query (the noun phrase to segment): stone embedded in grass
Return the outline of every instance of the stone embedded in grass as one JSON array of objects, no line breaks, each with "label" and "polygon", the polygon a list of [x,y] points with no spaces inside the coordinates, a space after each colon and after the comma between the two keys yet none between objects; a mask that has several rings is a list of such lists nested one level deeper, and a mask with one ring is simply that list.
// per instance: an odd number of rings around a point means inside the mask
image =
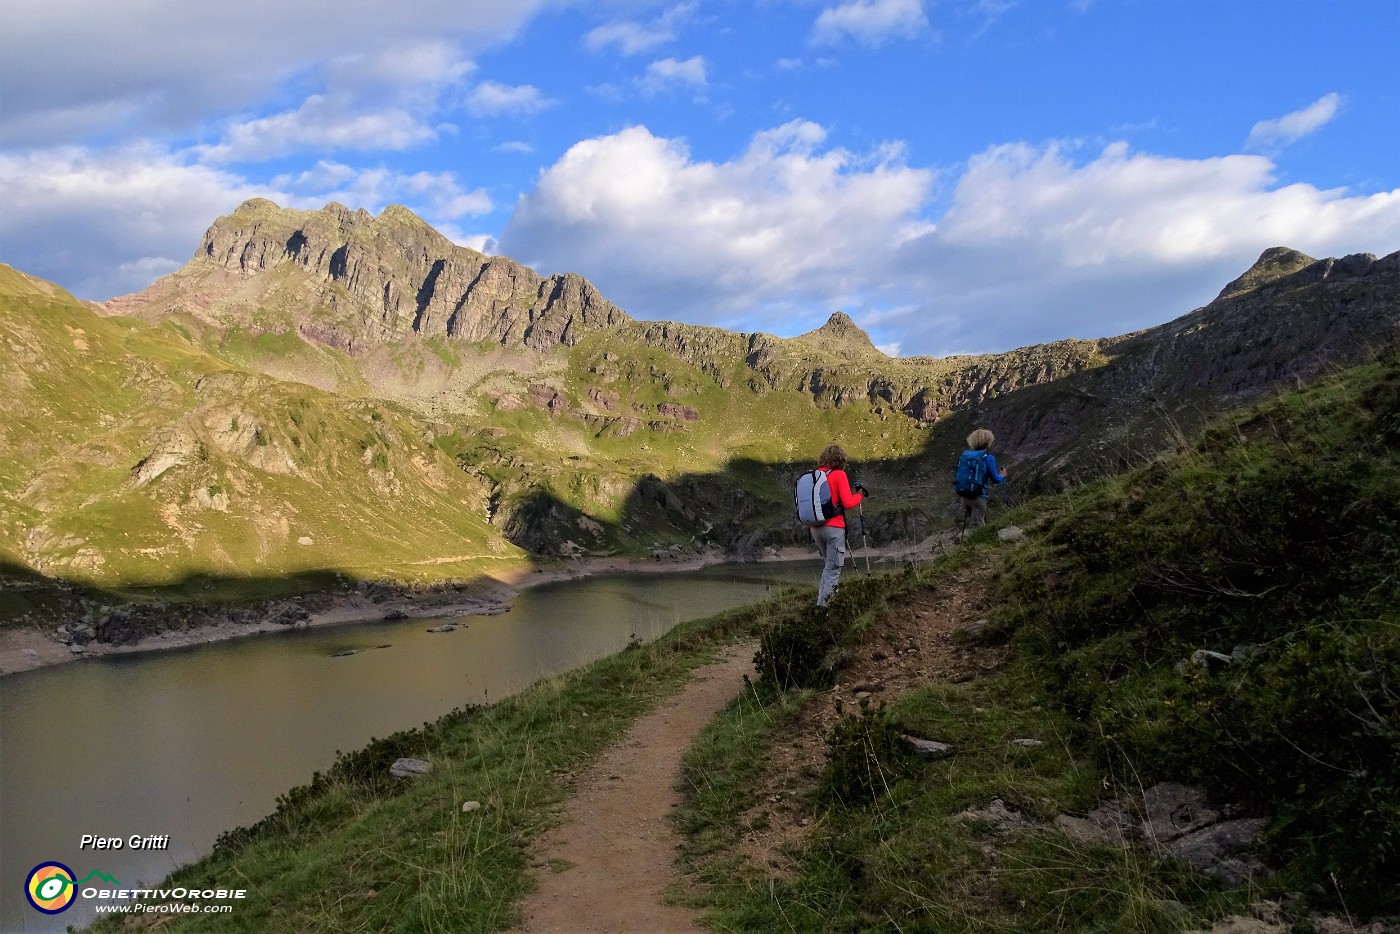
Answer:
[{"label": "stone embedded in grass", "polygon": [[1031,738],[1020,738],[1012,741],[1014,745],[1024,748],[1037,748],[1045,744],[1042,740]]},{"label": "stone embedded in grass", "polygon": [[1008,808],[1000,797],[991,800],[985,809],[969,809],[956,815],[956,819],[967,820],[985,823],[993,834],[1000,835],[1035,829],[1035,823],[1019,812]]},{"label": "stone embedded in grass", "polygon": [[1234,662],[1241,662],[1265,655],[1265,650],[1263,646],[1253,643],[1246,643],[1237,645],[1231,651],[1230,656]]},{"label": "stone embedded in grass", "polygon": [[1008,526],[996,532],[998,539],[1003,542],[1017,542],[1025,539],[1025,533],[1021,528],[1014,526]]},{"label": "stone embedded in grass", "polygon": [[1133,832],[1128,815],[1120,803],[1112,802],[1092,810],[1085,818],[1061,813],[1055,819],[1055,825],[1072,839],[1083,845],[1117,845],[1130,838]]},{"label": "stone embedded in grass", "polygon": [[1189,663],[1211,674],[1215,673],[1234,663],[1235,659],[1230,655],[1204,649],[1193,651]]},{"label": "stone embedded in grass", "polygon": [[923,758],[934,760],[948,758],[956,755],[956,750],[951,745],[931,740],[922,739],[907,735],[901,735],[901,739],[910,745],[916,754]]},{"label": "stone embedded in grass", "polygon": [[471,812],[480,809],[482,806],[479,801],[471,800],[463,803],[461,810],[464,812]]},{"label": "stone embedded in grass", "polygon": [[1256,857],[1244,851],[1258,840],[1269,821],[1261,818],[1242,818],[1214,824],[1181,837],[1162,847],[1171,856],[1231,885],[1238,885],[1265,872],[1267,867]]},{"label": "stone embedded in grass", "polygon": [[430,773],[433,765],[425,760],[414,758],[398,758],[390,768],[391,777],[407,777],[411,778]]},{"label": "stone embedded in grass", "polygon": [[1165,843],[1194,832],[1220,821],[1221,814],[1208,805],[1205,792],[1200,788],[1173,782],[1162,782],[1143,792],[1143,819],[1141,834],[1145,839]]}]

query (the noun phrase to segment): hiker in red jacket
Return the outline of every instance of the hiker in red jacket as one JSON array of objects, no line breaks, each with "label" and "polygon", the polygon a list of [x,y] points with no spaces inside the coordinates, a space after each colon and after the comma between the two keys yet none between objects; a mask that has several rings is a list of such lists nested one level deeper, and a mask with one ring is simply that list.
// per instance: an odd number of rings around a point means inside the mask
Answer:
[{"label": "hiker in red jacket", "polygon": [[[825,562],[820,581],[817,604],[825,607],[838,582],[847,555],[846,528],[843,511],[838,511],[836,515],[821,526],[810,529],[813,539]],[[848,457],[842,446],[831,444],[822,451],[817,466],[825,473],[831,496],[832,505],[842,510],[859,506],[865,494],[864,488],[858,483],[853,488],[847,476]]]}]

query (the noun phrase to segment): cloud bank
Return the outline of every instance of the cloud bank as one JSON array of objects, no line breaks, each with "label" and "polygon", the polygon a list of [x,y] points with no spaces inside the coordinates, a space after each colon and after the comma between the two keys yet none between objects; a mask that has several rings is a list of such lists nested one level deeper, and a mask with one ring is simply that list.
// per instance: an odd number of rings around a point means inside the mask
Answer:
[{"label": "cloud bank", "polygon": [[817,326],[834,310],[847,309],[884,344],[897,340],[904,352],[937,354],[1005,349],[1012,333],[1023,343],[1108,335],[1160,323],[1204,303],[1268,247],[1286,245],[1317,256],[1400,248],[1400,190],[1361,197],[1302,184],[1277,185],[1272,160],[1257,154],[1191,160],[1134,152],[1119,142],[1087,155],[1068,143],[996,145],[977,155],[953,175],[946,207],[935,201],[937,172],[908,165],[897,144],[860,154],[826,146],[826,130],[810,121],[795,121],[755,135],[744,152],[729,162],[693,161],[683,140],[659,138],[642,126],[578,143],[543,173],[536,188],[520,201],[501,241],[501,251],[544,270],[578,270],[593,279],[608,296],[635,315],[795,333]]},{"label": "cloud bank", "polygon": [[[319,3],[290,4],[265,0],[222,6],[163,0],[117,4],[86,0],[56,4],[41,0],[8,0],[0,36],[0,61],[5,61],[5,107],[0,113],[0,144],[40,145],[78,141],[103,132],[190,132],[198,130],[209,114],[236,111],[268,99],[285,86],[308,87],[315,93],[359,83],[353,92],[361,99],[380,86],[439,84],[461,70],[461,58],[510,38],[546,1],[526,0],[505,4],[482,0],[417,0],[409,4],[385,4],[372,0],[346,0],[331,11]],[[432,50],[454,49],[451,62],[434,62]]]}]

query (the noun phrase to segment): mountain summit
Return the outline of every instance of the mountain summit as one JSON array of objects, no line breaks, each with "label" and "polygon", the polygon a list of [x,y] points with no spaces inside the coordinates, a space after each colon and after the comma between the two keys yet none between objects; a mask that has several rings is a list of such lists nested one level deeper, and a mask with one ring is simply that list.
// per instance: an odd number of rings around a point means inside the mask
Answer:
[{"label": "mountain summit", "polygon": [[490,257],[452,243],[404,206],[390,205],[377,217],[332,202],[318,211],[289,210],[264,199],[252,199],[211,225],[190,263],[142,292],[107,302],[107,311],[159,318],[176,311],[188,311],[213,324],[296,330],[303,338],[355,355],[414,335],[525,346],[537,350],[574,343],[585,330],[614,325],[630,319],[580,276],[568,274],[545,277],[505,257]]},{"label": "mountain summit", "polygon": [[884,356],[873,344],[868,334],[864,331],[844,312],[834,312],[826,323],[819,328],[799,336],[796,341],[832,354],[852,359],[868,357],[872,355]]}]

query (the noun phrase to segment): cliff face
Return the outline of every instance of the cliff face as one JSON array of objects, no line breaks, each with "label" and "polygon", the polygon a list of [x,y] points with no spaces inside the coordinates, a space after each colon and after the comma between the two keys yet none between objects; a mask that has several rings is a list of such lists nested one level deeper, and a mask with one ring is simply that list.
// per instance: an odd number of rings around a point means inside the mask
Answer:
[{"label": "cliff face", "polygon": [[391,205],[377,217],[333,203],[314,213],[284,209],[266,200],[253,199],[212,224],[188,266],[140,293],[107,303],[110,312],[156,316],[179,310],[194,311],[217,325],[246,323],[271,307],[286,307],[301,336],[354,354],[413,335],[543,349],[575,343],[582,331],[618,325],[630,319],[580,276],[569,274],[544,277],[504,257],[488,257],[450,242],[405,208]]}]

